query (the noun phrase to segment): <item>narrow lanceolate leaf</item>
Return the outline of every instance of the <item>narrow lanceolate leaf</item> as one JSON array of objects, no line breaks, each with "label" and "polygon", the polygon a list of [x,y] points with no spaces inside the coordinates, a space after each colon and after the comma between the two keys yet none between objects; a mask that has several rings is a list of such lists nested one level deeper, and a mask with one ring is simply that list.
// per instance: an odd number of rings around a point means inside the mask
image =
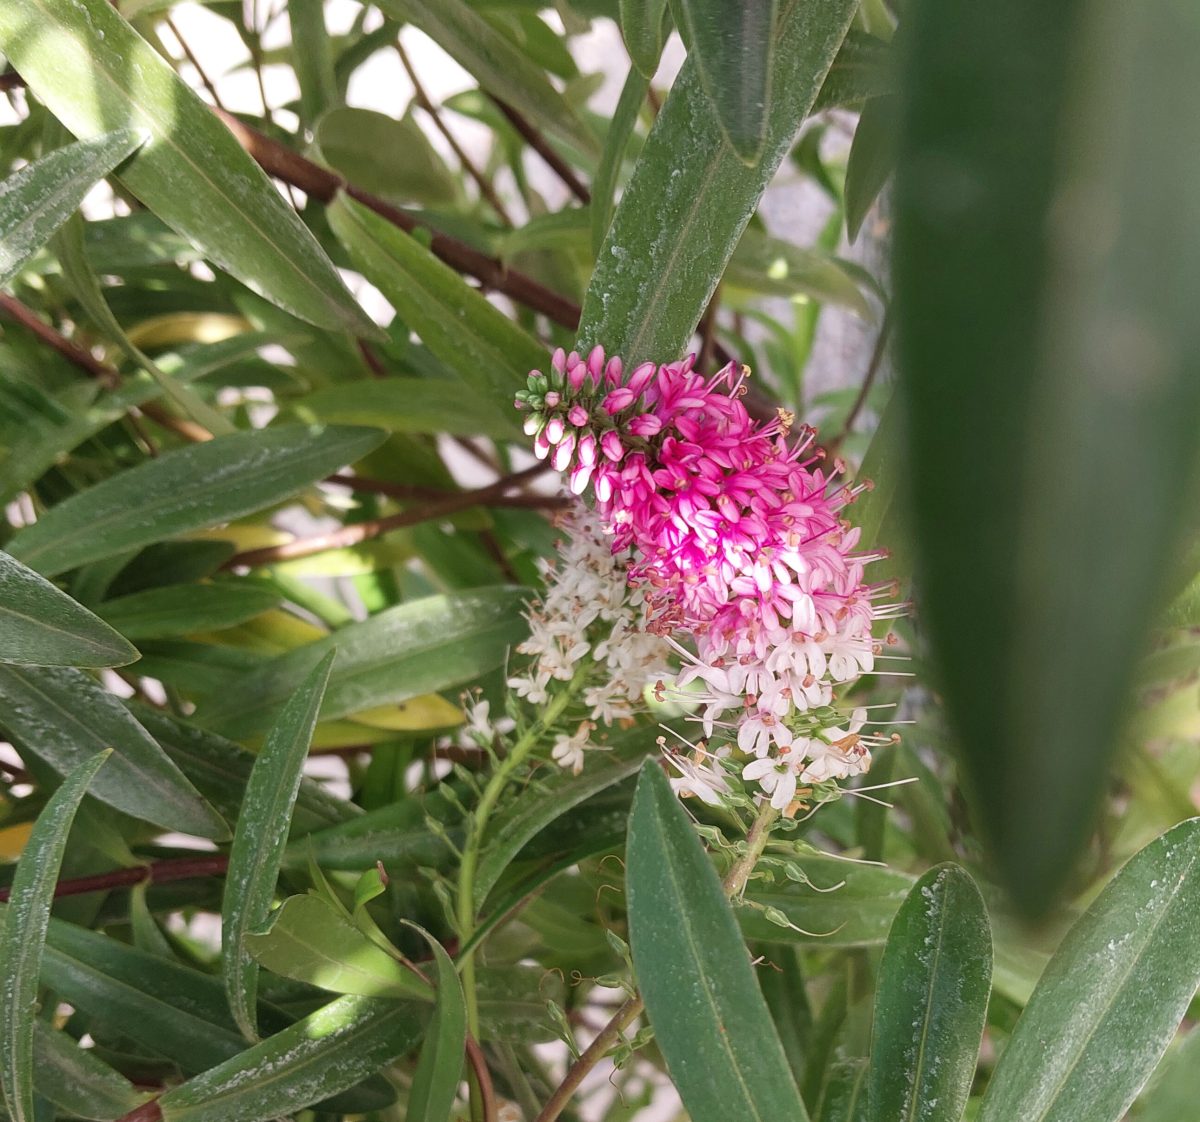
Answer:
[{"label": "narrow lanceolate leaf", "polygon": [[422,1020],[410,1004],[381,999],[343,996],[290,1027],[163,1095],[158,1101],[165,1122],[261,1122],[297,1111],[346,1090],[413,1048],[421,1038]]},{"label": "narrow lanceolate leaf", "polygon": [[95,560],[107,558],[170,537],[225,522],[272,505],[373,450],[385,438],[381,431],[361,428],[288,425],[269,429],[235,433],[205,443],[180,448],[117,475],[56,505],[34,524],[19,532],[8,545],[10,554],[49,577]]},{"label": "narrow lanceolate leaf", "polygon": [[107,624],[43,578],[0,550],[0,663],[52,666],[104,667],[126,665],[139,657],[135,648]]},{"label": "narrow lanceolate leaf", "polygon": [[[608,231],[613,214],[615,189],[622,170],[622,164],[641,109],[645,102],[651,80],[635,67],[629,71],[606,135],[602,156],[592,183],[592,198],[589,206],[593,255],[597,255]],[[629,0],[639,10],[646,6]]]},{"label": "narrow lanceolate leaf", "polygon": [[267,922],[303,768],[336,652],[328,652],[279,713],[251,773],[231,849],[222,913],[222,966],[225,986],[235,1021],[249,1039],[257,1039],[256,997],[258,968],[250,955],[246,940],[248,933]]},{"label": "narrow lanceolate leaf", "polygon": [[279,606],[281,597],[268,588],[253,584],[226,581],[206,584],[173,585],[145,590],[103,602],[98,607],[99,615],[129,639],[167,638],[233,627]]},{"label": "narrow lanceolate leaf", "polygon": [[426,939],[433,952],[436,966],[437,992],[435,1010],[426,1030],[425,1038],[414,1074],[407,1106],[407,1118],[417,1122],[446,1122],[450,1119],[462,1072],[467,1029],[466,1006],[461,984],[454,964],[441,944],[421,928],[416,928]]},{"label": "narrow lanceolate leaf", "polygon": [[977,1122],[1118,1122],[1127,1110],[1175,1034],[1200,981],[1200,941],[1197,937],[1197,917],[1200,913],[1200,819],[1191,819],[1171,829],[1135,855],[1119,872],[1069,932],[1043,972],[990,1081]]},{"label": "narrow lanceolate leaf", "polygon": [[557,137],[568,142],[581,152],[591,154],[599,148],[595,138],[568,103],[549,81],[543,70],[534,63],[511,41],[494,28],[464,0],[440,0],[435,5],[419,0],[380,0],[378,6],[387,15],[415,26],[427,35],[472,75],[484,90],[510,105]]},{"label": "narrow lanceolate leaf", "polygon": [[868,1081],[868,1122],[960,1122],[974,1075],[990,991],[992,952],[990,927],[984,901],[970,876],[958,866],[946,864],[930,870],[918,880],[893,922],[881,964],[875,1001],[873,1034]]},{"label": "narrow lanceolate leaf", "polygon": [[1136,666],[1171,575],[1169,561],[1191,508],[1189,487],[1200,447],[1200,327],[1192,296],[1200,287],[1200,119],[1194,109],[1194,60],[1200,50],[1200,26],[1191,7],[1169,3],[1048,5],[1028,0],[998,6],[939,0],[912,8],[895,198],[895,279],[898,351],[909,422],[910,479],[923,609],[949,714],[957,728],[966,777],[1000,873],[1027,912],[1047,908],[1087,838],[1107,781]]},{"label": "narrow lanceolate leaf", "polygon": [[34,1025],[34,1079],[36,1092],[56,1105],[69,1117],[106,1120],[122,1116],[150,1097],[149,1093],[140,1092],[122,1075],[62,1031],[53,1028],[39,1018]]},{"label": "narrow lanceolate leaf", "polygon": [[621,31],[627,50],[638,74],[648,83],[657,69],[664,44],[666,31],[669,27],[667,20],[667,0],[619,0],[619,19]]},{"label": "narrow lanceolate leaf", "polygon": [[808,1118],[738,928],[718,878],[686,814],[656,763],[648,761],[641,772],[629,821],[626,878],[631,946],[638,985],[673,1082],[694,1122],[777,1122],[780,1118],[804,1122]]},{"label": "narrow lanceolate leaf", "polygon": [[416,332],[431,352],[478,392],[485,394],[495,410],[511,409],[513,395],[531,370],[546,359],[541,345],[414,239],[342,193],[327,211],[331,227],[348,250],[355,265],[389,300],[406,326]]},{"label": "narrow lanceolate leaf", "polygon": [[66,778],[40,814],[18,862],[11,889],[10,900],[3,913],[3,932],[0,941],[0,1080],[10,1118],[15,1122],[34,1122],[34,1032],[41,961],[56,881],[74,816],[88,786],[110,753],[104,750],[83,763]]},{"label": "narrow lanceolate leaf", "polygon": [[167,829],[218,840],[228,839],[228,827],[117,698],[82,671],[68,668],[27,668],[0,665],[0,725],[13,737],[21,751],[32,754],[64,776],[105,748],[115,749],[113,758],[92,784],[90,795],[126,813]]},{"label": "narrow lanceolate leaf", "polygon": [[772,67],[777,0],[746,0],[736,5],[720,0],[677,0],[690,57],[694,57],[702,83],[712,100],[721,128],[734,150],[749,165],[760,157],[766,140],[770,110]]},{"label": "narrow lanceolate leaf", "polygon": [[390,377],[337,385],[316,392],[296,401],[292,407],[298,417],[307,421],[369,425],[395,432],[418,433],[444,433],[454,435],[483,435],[501,439],[513,437],[513,424],[507,410],[499,407],[500,392],[492,399],[479,397],[471,383],[410,377]]},{"label": "narrow lanceolate leaf", "polygon": [[247,935],[245,941],[254,959],[275,974],[313,985],[333,993],[363,996],[429,1000],[432,992],[412,971],[374,942],[342,912],[327,900],[315,895],[290,896],[271,916],[271,925],[266,931]]},{"label": "narrow lanceolate leaf", "polygon": [[0,287],[6,285],[37,250],[48,241],[58,227],[76,210],[91,187],[110,172],[142,143],[144,135],[129,129],[121,129],[71,144],[40,159],[16,172],[0,184]]},{"label": "narrow lanceolate leaf", "polygon": [[242,738],[264,732],[272,713],[336,644],[337,655],[321,715],[328,720],[458,686],[502,664],[510,647],[526,633],[521,610],[526,590],[501,586],[425,598],[384,610],[360,623],[352,624],[325,638],[296,649],[251,672],[199,707],[196,719],[223,735]]},{"label": "narrow lanceolate leaf", "polygon": [[[84,139],[100,137],[120,125],[149,135],[149,139],[120,171],[120,182],[160,218],[201,247],[209,259],[270,300],[303,319],[330,329],[372,334],[377,330],[357,305],[319,245],[248,154],[164,59],[104,0],[9,0],[0,7],[0,49],[42,102],[74,134]],[[79,96],[82,82],[89,96]]]},{"label": "narrow lanceolate leaf", "polygon": [[770,83],[776,95],[761,156],[753,168],[743,163],[717,122],[693,58],[687,61],[656,121],[612,221],[585,298],[580,333],[582,348],[601,343],[631,363],[649,359],[664,361],[682,354],[761,196],[805,119],[841,42],[856,6],[853,0],[831,0],[822,4],[780,0]]}]

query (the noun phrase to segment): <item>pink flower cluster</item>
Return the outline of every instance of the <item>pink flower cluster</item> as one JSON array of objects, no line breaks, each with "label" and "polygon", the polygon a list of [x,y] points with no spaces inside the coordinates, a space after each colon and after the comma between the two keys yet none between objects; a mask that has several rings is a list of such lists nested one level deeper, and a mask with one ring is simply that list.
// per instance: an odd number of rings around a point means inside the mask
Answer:
[{"label": "pink flower cluster", "polygon": [[[753,421],[741,400],[746,370],[729,366],[707,380],[693,369],[693,358],[662,365],[642,364],[625,381],[621,361],[597,347],[587,357],[555,351],[548,376],[535,371],[517,405],[531,410],[526,429],[535,439],[535,451],[569,474],[571,489],[580,494],[591,484],[604,528],[612,534],[614,551],[633,549],[629,580],[645,592],[655,626],[663,633],[681,632],[692,637],[695,653],[678,646],[687,661],[678,685],[701,682],[706,734],[731,710],[741,751],[772,762],[773,802],[789,801],[797,782],[840,777],[866,770],[869,738],[840,734],[836,750],[806,734],[812,723],[796,717],[831,703],[833,686],[873,669],[876,647],[870,630],[873,620],[891,609],[878,603],[892,587],[865,583],[864,566],[879,555],[854,552],[859,535],[839,514],[863,487],[838,485],[818,467],[811,428],[791,439],[785,413],[766,423]],[[752,763],[750,779],[764,771]]]}]

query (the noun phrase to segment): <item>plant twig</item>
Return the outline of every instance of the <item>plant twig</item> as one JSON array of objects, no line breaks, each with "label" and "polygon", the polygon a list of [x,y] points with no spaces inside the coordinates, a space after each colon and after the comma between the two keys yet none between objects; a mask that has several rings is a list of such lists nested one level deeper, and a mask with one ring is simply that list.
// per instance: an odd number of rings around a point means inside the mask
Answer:
[{"label": "plant twig", "polygon": [[505,477],[483,488],[452,495],[423,507],[380,518],[343,526],[331,532],[237,554],[225,563],[223,569],[252,568],[307,556],[334,549],[350,547],[400,528],[447,516],[474,506],[485,505],[544,469],[541,463],[523,471]]},{"label": "plant twig", "polygon": [[851,432],[865,405],[887,350],[891,324],[891,312],[890,307],[885,313],[863,381],[840,432],[826,447],[827,456],[834,456]]},{"label": "plant twig", "polygon": [[[596,1037],[569,1069],[565,1077],[536,1118],[534,1122],[554,1122],[565,1108],[583,1080],[596,1065],[620,1040],[625,1030],[643,1012],[644,1004],[640,995],[635,994],[626,1000]],[[722,887],[731,900],[738,899],[766,846],[771,828],[780,813],[764,801],[748,834],[746,851],[730,869],[723,880]]]},{"label": "plant twig", "polygon": [[202,65],[176,25],[169,11],[165,16],[165,22],[182,50],[187,60],[195,71],[200,81],[212,99],[213,104],[221,110],[225,107],[214,84],[210,79]]},{"label": "plant twig", "polygon": [[449,129],[438,110],[426,93],[406,52],[401,41],[397,39],[394,45],[414,90],[414,97],[418,104],[430,117],[434,125],[453,151],[462,168],[476,184],[481,195],[505,224],[511,227],[514,223],[495,190],[493,183],[472,161]]},{"label": "plant twig", "polygon": [[[54,898],[74,896],[143,884],[158,884],[181,880],[222,875],[227,869],[229,858],[221,853],[196,857],[174,858],[82,877],[62,879],[55,885]],[[10,888],[0,888],[0,902],[8,901]]]},{"label": "plant twig", "polygon": [[590,192],[571,167],[550,144],[537,127],[510,105],[498,98],[492,96],[491,100],[517,132],[551,169],[578,200],[586,205],[591,201]]},{"label": "plant twig", "polygon": [[[317,165],[268,137],[230,114],[214,110],[244,148],[268,174],[302,190],[311,197],[327,203],[341,190],[403,231],[410,233],[424,224],[411,214],[349,183],[337,173]],[[522,273],[456,239],[430,229],[429,248],[432,253],[456,270],[473,276],[486,286],[570,329],[578,326],[580,311],[578,305]]]}]

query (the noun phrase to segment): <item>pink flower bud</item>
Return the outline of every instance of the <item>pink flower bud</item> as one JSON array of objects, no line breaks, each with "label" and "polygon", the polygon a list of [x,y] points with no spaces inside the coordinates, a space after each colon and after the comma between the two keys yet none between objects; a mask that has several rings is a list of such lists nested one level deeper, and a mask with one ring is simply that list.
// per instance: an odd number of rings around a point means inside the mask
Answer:
[{"label": "pink flower bud", "polygon": [[580,463],[570,472],[568,485],[571,492],[576,495],[581,495],[586,489],[591,478],[593,470],[593,466]]},{"label": "pink flower bud", "polygon": [[662,430],[662,422],[660,418],[650,413],[643,413],[633,419],[629,425],[629,431],[636,436],[645,437],[652,437]]},{"label": "pink flower bud", "polygon": [[550,445],[547,439],[545,428],[535,436],[533,444],[533,451],[538,460],[545,460],[550,452]]},{"label": "pink flower bud", "polygon": [[609,430],[602,435],[600,442],[602,452],[607,459],[614,462],[618,462],[624,457],[624,449],[617,430]]},{"label": "pink flower bud", "polygon": [[551,409],[557,407],[561,401],[561,394],[557,391],[553,390],[546,393],[544,399],[544,403],[546,407]]},{"label": "pink flower bud", "polygon": [[544,418],[539,414],[532,414],[525,419],[523,426],[524,433],[529,436],[535,436],[544,424]]},{"label": "pink flower bud", "polygon": [[590,353],[587,362],[588,370],[590,374],[594,385],[599,386],[604,368],[605,356],[603,347],[597,344]]},{"label": "pink flower bud", "polygon": [[574,404],[568,413],[567,418],[570,424],[576,427],[581,427],[587,424],[589,418],[587,410],[578,404]]},{"label": "pink flower bud", "polygon": [[635,397],[641,396],[652,380],[656,370],[655,363],[647,362],[640,365],[635,369],[628,382],[628,387]]},{"label": "pink flower bud", "polygon": [[581,362],[577,361],[569,367],[567,378],[572,389],[578,391],[582,389],[587,373],[586,366]]},{"label": "pink flower bud", "polygon": [[565,427],[561,418],[555,417],[549,420],[544,431],[547,441],[553,445],[558,445],[563,438],[565,431]]},{"label": "pink flower bud", "polygon": [[568,432],[554,450],[552,461],[552,465],[556,471],[564,471],[570,465],[576,442],[576,435],[572,432]]},{"label": "pink flower bud", "polygon": [[601,407],[611,416],[616,414],[633,403],[636,396],[629,388],[623,386],[613,390],[603,399]]},{"label": "pink flower bud", "polygon": [[602,466],[596,473],[594,481],[594,490],[597,501],[602,504],[607,503],[611,500],[613,492],[612,474]]},{"label": "pink flower bud", "polygon": [[613,356],[609,361],[606,367],[605,374],[606,383],[611,387],[615,387],[620,385],[622,381],[623,369],[623,362],[619,356]]},{"label": "pink flower bud", "polygon": [[566,356],[563,348],[559,347],[553,353],[551,365],[554,370],[561,374],[565,372],[566,366]]},{"label": "pink flower bud", "polygon": [[596,438],[590,431],[580,437],[577,447],[579,464],[592,468],[597,461],[598,455]]}]

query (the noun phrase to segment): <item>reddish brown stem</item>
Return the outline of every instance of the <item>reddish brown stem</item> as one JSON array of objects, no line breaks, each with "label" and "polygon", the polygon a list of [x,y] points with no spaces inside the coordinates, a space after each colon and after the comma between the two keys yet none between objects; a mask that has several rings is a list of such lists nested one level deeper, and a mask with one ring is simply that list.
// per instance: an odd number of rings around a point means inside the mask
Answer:
[{"label": "reddish brown stem", "polygon": [[[410,233],[422,225],[413,215],[349,183],[337,173],[313,163],[227,113],[214,110],[244,148],[269,174],[327,204],[341,190],[401,230]],[[497,259],[480,252],[462,242],[436,231],[430,231],[429,250],[453,268],[475,277],[486,286],[546,316],[554,322],[571,329],[577,327],[580,315],[579,306],[524,274],[510,269]]]},{"label": "reddish brown stem", "polygon": [[98,359],[89,351],[68,339],[42,320],[29,308],[14,297],[0,293],[0,313],[24,327],[70,362],[81,369],[90,376],[102,381],[108,388],[114,387],[119,377],[116,371]]},{"label": "reddish brown stem", "polygon": [[145,1103],[117,1119],[116,1122],[161,1122],[163,1116],[156,1098]]},{"label": "reddish brown stem", "polygon": [[225,563],[224,569],[259,567],[335,549],[350,547],[400,528],[447,516],[474,506],[484,505],[502,496],[504,492],[543,470],[542,463],[528,469],[503,478],[486,487],[453,495],[424,507],[373,520],[343,526],[331,532],[238,554]]},{"label": "reddish brown stem", "polygon": [[[56,886],[54,893],[55,898],[79,895],[142,884],[159,884],[173,881],[222,875],[228,867],[229,856],[219,854],[172,859],[75,878],[62,879]],[[10,888],[0,888],[0,902],[7,902]]]},{"label": "reddish brown stem", "polygon": [[492,97],[493,101],[500,111],[518,133],[551,169],[579,201],[586,205],[591,201],[590,192],[574,171],[550,144],[537,128],[516,110],[502,100]]}]

